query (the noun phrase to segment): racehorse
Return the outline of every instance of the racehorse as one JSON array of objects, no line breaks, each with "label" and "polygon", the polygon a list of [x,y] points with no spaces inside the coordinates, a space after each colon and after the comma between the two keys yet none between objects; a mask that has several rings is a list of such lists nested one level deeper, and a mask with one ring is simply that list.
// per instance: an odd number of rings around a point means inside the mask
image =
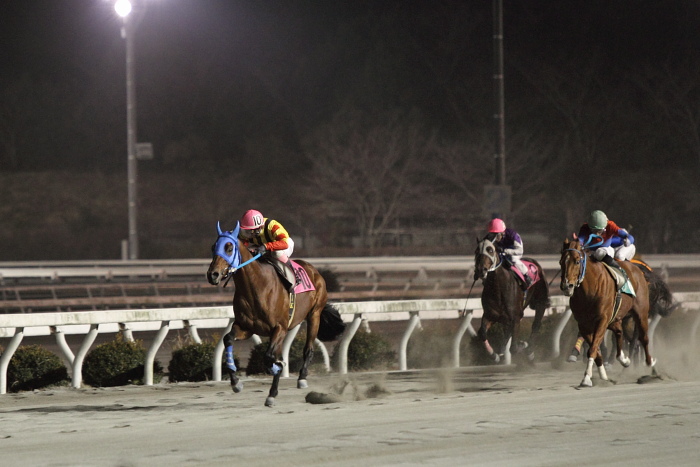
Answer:
[{"label": "racehorse", "polygon": [[[475,253],[474,280],[483,280],[482,302],[483,314],[478,334],[487,352],[498,363],[502,357],[494,351],[487,338],[487,334],[493,323],[500,323],[504,328],[506,338],[501,352],[505,355],[509,341],[511,354],[519,350],[527,349],[528,360],[534,361],[534,340],[540,327],[545,310],[549,307],[549,293],[542,267],[534,260],[526,258],[521,259],[536,277],[528,291],[523,291],[515,270],[505,266],[503,256],[499,255],[493,242],[485,238],[481,240],[477,239],[478,244]],[[518,342],[520,323],[528,306],[536,311],[529,340],[523,343]]]},{"label": "racehorse", "polygon": [[277,395],[281,371],[284,364],[281,360],[282,343],[288,331],[306,320],[307,325],[305,346],[303,352],[303,362],[297,382],[297,388],[307,388],[308,369],[314,352],[313,346],[316,338],[325,341],[334,340],[345,328],[338,311],[327,303],[327,292],[324,279],[316,268],[306,261],[295,260],[297,275],[304,276],[300,284],[308,291],[292,295],[281,281],[275,268],[253,256],[238,238],[239,223],[233,231],[225,231],[217,224],[218,237],[212,248],[212,259],[207,272],[208,283],[215,285],[227,280],[232,276],[235,288],[233,306],[235,319],[231,330],[224,338],[226,361],[233,391],[240,392],[243,386],[238,377],[233,355],[233,341],[250,338],[253,334],[271,337],[265,356],[265,365],[274,377],[265,405],[269,407],[273,406]]},{"label": "racehorse", "polygon": [[[643,272],[649,291],[649,316],[650,324],[662,318],[667,317],[679,306],[674,302],[672,293],[663,278],[658,274],[645,262],[636,258],[629,261],[634,264]],[[627,344],[629,355],[633,362],[639,361],[639,356],[641,352],[638,339],[638,330],[634,324],[631,314],[628,314],[622,321],[623,334],[624,340]],[[568,362],[576,362],[581,352],[583,343],[583,339],[579,334],[571,353],[568,358]],[[601,348],[606,364],[609,364],[609,357],[611,357],[605,348],[605,338],[601,343]]]},{"label": "racehorse", "polygon": [[638,339],[645,352],[647,366],[654,368],[656,361],[650,356],[648,333],[649,293],[647,282],[641,270],[629,262],[621,261],[620,266],[625,271],[634,291],[634,295],[618,292],[616,281],[602,262],[588,261],[586,249],[576,237],[572,240],[566,239],[563,244],[560,261],[561,271],[561,291],[570,298],[570,309],[578,324],[580,334],[588,345],[588,361],[581,387],[592,387],[592,369],[595,362],[602,380],[608,380],[600,348],[606,329],[610,329],[615,336],[617,347],[616,359],[626,368],[632,362],[624,353],[622,346],[623,342],[622,320],[630,314],[639,332]]}]

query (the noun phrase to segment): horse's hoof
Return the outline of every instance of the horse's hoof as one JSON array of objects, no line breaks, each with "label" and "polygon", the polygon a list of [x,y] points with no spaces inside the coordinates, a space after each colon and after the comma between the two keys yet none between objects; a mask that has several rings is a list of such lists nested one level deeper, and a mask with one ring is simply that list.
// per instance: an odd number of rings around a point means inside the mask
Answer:
[{"label": "horse's hoof", "polygon": [[306,379],[301,379],[297,381],[297,388],[300,389],[306,389],[308,388],[308,384]]},{"label": "horse's hoof", "polygon": [[234,393],[239,393],[242,391],[243,387],[243,383],[239,381],[235,384],[232,384],[231,386]]},{"label": "horse's hoof", "polygon": [[571,355],[567,358],[567,362],[573,363],[577,362],[578,358],[576,355]]},{"label": "horse's hoof", "polygon": [[628,358],[624,358],[626,359],[620,359],[619,361],[622,366],[626,368],[628,368],[631,364],[631,360]]},{"label": "horse's hoof", "polygon": [[493,353],[495,354],[492,354],[493,361],[496,363],[499,363],[501,358],[500,358],[499,354]]},{"label": "horse's hoof", "polygon": [[581,383],[580,382],[580,387],[591,387],[593,386],[592,381],[590,376],[586,375],[585,376]]},{"label": "horse's hoof", "polygon": [[270,396],[269,395],[266,399],[265,404],[266,407],[273,407],[275,404],[275,398]]}]

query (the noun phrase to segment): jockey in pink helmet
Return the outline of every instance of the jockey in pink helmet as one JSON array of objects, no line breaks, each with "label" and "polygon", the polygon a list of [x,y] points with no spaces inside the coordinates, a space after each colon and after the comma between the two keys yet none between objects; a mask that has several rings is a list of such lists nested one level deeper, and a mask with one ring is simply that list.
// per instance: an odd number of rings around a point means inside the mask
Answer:
[{"label": "jockey in pink helmet", "polygon": [[529,288],[532,284],[532,280],[528,274],[527,267],[522,263],[521,258],[524,252],[523,242],[519,234],[514,230],[506,227],[505,222],[498,218],[494,218],[489,223],[487,227],[488,233],[485,237],[493,242],[499,252],[505,256],[508,261],[516,267],[522,274],[526,281],[525,288]]},{"label": "jockey in pink helmet", "polygon": [[249,210],[245,212],[240,220],[240,225],[239,238],[248,249],[254,254],[258,253],[262,255],[267,255],[278,260],[288,266],[287,271],[284,271],[284,275],[291,284],[292,289],[296,282],[289,258],[292,254],[294,249],[294,243],[286,230],[278,221],[266,218],[257,210]]}]

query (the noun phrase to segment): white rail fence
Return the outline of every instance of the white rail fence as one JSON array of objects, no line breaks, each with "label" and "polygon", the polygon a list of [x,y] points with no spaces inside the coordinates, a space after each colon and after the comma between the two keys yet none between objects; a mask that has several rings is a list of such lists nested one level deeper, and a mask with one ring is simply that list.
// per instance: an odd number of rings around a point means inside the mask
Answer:
[{"label": "white rail fence", "polygon": [[[158,279],[181,276],[199,276],[203,277],[209,264],[210,259],[181,259],[179,260],[101,260],[43,261],[0,262],[0,282],[24,279],[54,280],[84,278],[111,280],[123,277],[136,277]],[[473,264],[473,255],[456,255],[450,256],[367,257],[345,258],[304,258],[319,268],[328,269],[338,273],[363,273],[369,277],[380,272],[394,272],[471,271]],[[700,267],[700,254],[686,254],[680,255],[666,254],[644,255],[644,259],[651,267],[665,270],[669,268],[685,268],[696,269]],[[528,255],[540,263],[545,270],[559,270],[559,255]]]},{"label": "white rail fence", "polygon": [[[0,338],[10,338],[0,359],[0,394],[5,394],[7,389],[7,370],[10,360],[25,337],[54,335],[63,357],[69,363],[72,370],[72,387],[81,387],[83,360],[99,333],[123,332],[128,339],[132,339],[132,332],[157,331],[147,352],[144,375],[144,384],[153,385],[153,364],[158,350],[171,329],[187,329],[195,342],[201,342],[197,329],[221,329],[224,336],[233,324],[234,316],[232,306],[159,309],[115,310],[50,313],[12,314],[0,315]],[[421,326],[421,319],[459,319],[460,325],[452,340],[452,365],[460,367],[460,344],[465,332],[475,336],[471,321],[482,316],[480,298],[465,299],[376,301],[337,303],[335,304],[348,325],[339,342],[339,373],[347,374],[347,352],[350,342],[361,325],[367,325],[371,321],[408,321],[399,346],[398,361],[399,370],[405,371],[408,367],[407,354],[408,343],[414,331]],[[551,343],[554,356],[558,356],[561,334],[571,314],[566,296],[552,296],[552,306],[546,313],[561,312],[561,317]],[[678,293],[673,296],[686,309],[697,311],[700,307],[700,293]],[[214,381],[221,381],[221,367],[223,344],[221,339],[217,345],[212,363]],[[65,334],[85,335],[76,356],[65,341]],[[299,326],[289,332],[283,346],[283,359],[287,361],[290,348]],[[690,340],[694,342],[700,323],[700,313],[696,313],[696,318],[690,330]],[[330,370],[329,356],[324,344],[317,340],[326,368]],[[649,336],[651,343],[658,320],[651,323]],[[283,377],[289,377],[288,367],[284,366]],[[504,359],[506,364],[511,363],[511,356],[507,354]],[[532,317],[534,312],[528,309],[525,316]],[[259,343],[260,339],[255,335],[254,340]]]}]

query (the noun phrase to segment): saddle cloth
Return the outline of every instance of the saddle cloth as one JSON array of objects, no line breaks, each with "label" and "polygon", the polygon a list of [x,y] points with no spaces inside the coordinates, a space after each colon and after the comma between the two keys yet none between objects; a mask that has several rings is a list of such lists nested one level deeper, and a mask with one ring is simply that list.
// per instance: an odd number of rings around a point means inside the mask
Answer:
[{"label": "saddle cloth", "polygon": [[[521,261],[526,267],[528,272],[528,276],[532,279],[532,284],[535,284],[541,278],[536,264],[528,260],[522,259]],[[513,273],[524,283],[525,280],[522,273],[520,272],[518,268],[511,264],[510,268]]]},{"label": "saddle cloth", "polygon": [[297,294],[305,292],[314,291],[315,288],[306,271],[302,266],[295,262],[296,261],[291,260],[292,265],[298,282],[294,289],[294,293]]},{"label": "saddle cloth", "polygon": [[604,265],[616,283],[616,287],[619,291],[627,294],[635,298],[636,294],[632,284],[626,276],[621,273],[618,269],[610,266],[605,263],[600,263]]}]

